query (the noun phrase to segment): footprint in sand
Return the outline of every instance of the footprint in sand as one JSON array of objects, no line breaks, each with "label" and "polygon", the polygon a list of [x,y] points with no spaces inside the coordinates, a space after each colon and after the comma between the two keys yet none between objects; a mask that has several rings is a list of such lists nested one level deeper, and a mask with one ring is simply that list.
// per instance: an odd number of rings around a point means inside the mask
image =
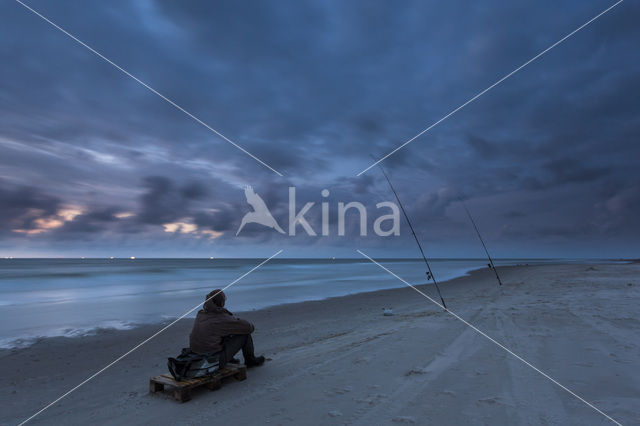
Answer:
[{"label": "footprint in sand", "polygon": [[495,404],[499,402],[497,396],[491,396],[493,397],[486,398],[482,398],[477,401],[479,402],[483,402],[486,404]]},{"label": "footprint in sand", "polygon": [[358,403],[365,403],[369,405],[374,405],[380,402],[388,397],[386,394],[373,394],[369,395],[365,398],[360,399],[356,399],[357,404]]},{"label": "footprint in sand", "polygon": [[346,393],[351,392],[352,388],[350,386],[346,386],[346,387],[338,389],[334,389],[334,393],[339,394],[341,395]]},{"label": "footprint in sand", "polygon": [[325,394],[330,396],[335,394],[339,395],[343,395],[347,393],[352,391],[352,388],[349,386],[347,386],[343,388],[333,388],[329,390],[324,391]]},{"label": "footprint in sand", "polygon": [[505,405],[501,397],[497,396],[493,396],[495,397],[490,397],[479,399],[478,400],[479,403],[483,403],[492,405],[493,404],[498,404]]},{"label": "footprint in sand", "polygon": [[368,364],[371,360],[371,358],[369,357],[363,357],[355,359],[352,362],[355,364]]},{"label": "footprint in sand", "polygon": [[429,372],[427,368],[423,367],[416,367],[409,370],[409,371],[405,373],[405,376],[417,375],[421,375],[428,374]]},{"label": "footprint in sand", "polygon": [[401,423],[412,424],[416,423],[416,421],[414,417],[408,416],[399,416],[392,418],[392,421],[397,423]]}]

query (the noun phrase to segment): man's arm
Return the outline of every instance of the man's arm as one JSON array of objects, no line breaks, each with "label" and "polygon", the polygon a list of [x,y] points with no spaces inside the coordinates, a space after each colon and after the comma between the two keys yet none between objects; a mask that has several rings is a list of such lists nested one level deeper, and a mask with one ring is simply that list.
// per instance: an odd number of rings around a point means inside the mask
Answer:
[{"label": "man's arm", "polygon": [[230,314],[227,319],[221,323],[218,327],[221,333],[226,335],[237,334],[251,334],[254,330],[254,326],[250,322],[236,317]]}]

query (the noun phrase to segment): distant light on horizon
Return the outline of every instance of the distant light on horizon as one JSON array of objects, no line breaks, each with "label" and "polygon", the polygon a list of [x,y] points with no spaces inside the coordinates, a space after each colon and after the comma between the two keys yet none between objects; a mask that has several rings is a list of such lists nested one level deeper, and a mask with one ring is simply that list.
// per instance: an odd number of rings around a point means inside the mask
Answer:
[{"label": "distant light on horizon", "polygon": [[136,259],[135,256],[131,256],[130,258],[131,260],[135,260]]}]

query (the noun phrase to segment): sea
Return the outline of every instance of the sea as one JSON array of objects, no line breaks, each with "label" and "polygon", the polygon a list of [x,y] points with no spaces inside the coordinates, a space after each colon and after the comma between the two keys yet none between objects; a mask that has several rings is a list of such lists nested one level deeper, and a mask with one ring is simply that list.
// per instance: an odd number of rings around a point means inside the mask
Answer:
[{"label": "sea", "polygon": [[[209,291],[227,286],[260,263],[261,259],[137,259],[0,259],[0,349],[28,346],[39,339],[60,336],[81,336],[95,333],[101,329],[127,329],[143,324],[168,322],[195,308],[187,317],[193,317]],[[281,259],[275,258],[238,281],[227,289],[227,307],[234,312],[255,310],[271,306],[406,286],[402,282],[366,259]],[[487,266],[487,259],[433,259],[430,264],[438,282],[465,275],[472,270]],[[424,261],[420,259],[387,259],[380,262],[408,282],[418,284],[426,282]],[[538,264],[587,262],[579,259],[496,259],[496,265]]]}]

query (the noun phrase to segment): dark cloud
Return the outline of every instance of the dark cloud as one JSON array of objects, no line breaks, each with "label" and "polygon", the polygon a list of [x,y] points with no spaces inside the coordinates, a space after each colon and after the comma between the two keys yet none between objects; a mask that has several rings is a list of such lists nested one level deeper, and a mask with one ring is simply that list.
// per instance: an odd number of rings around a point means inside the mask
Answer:
[{"label": "dark cloud", "polygon": [[75,217],[70,221],[65,222],[63,226],[53,231],[53,239],[90,239],[95,237],[102,233],[116,229],[115,225],[119,220],[116,215],[119,211],[115,208],[112,207],[93,210]]},{"label": "dark cloud", "polygon": [[553,184],[561,184],[577,182],[587,182],[595,180],[605,176],[611,172],[611,167],[592,167],[586,166],[574,158],[562,158],[548,162],[544,165],[545,169],[549,171],[553,177]]},{"label": "dark cloud", "polygon": [[496,154],[496,147],[494,146],[488,141],[483,138],[474,135],[470,135],[467,139],[467,141],[472,148],[483,158],[490,158]]},{"label": "dark cloud", "polygon": [[209,194],[208,189],[202,183],[198,182],[189,182],[180,189],[181,195],[187,200],[197,200],[202,199]]},{"label": "dark cloud", "polygon": [[[196,181],[191,181],[181,185],[170,178],[163,176],[150,176],[143,179],[144,193],[140,196],[139,205],[139,210],[136,216],[138,221],[143,224],[158,225],[176,221],[191,216],[194,202],[201,200],[210,199],[211,191],[204,183]],[[213,180],[212,180],[210,186],[216,186]],[[216,183],[220,186],[220,181]]]},{"label": "dark cloud", "polygon": [[173,182],[169,178],[158,176],[153,177],[148,177],[144,179],[146,192],[141,198],[141,209],[137,216],[140,223],[156,224],[160,224],[174,221],[184,215],[184,202],[187,201],[181,192],[175,187]]},{"label": "dark cloud", "polygon": [[347,179],[346,181],[352,188],[353,193],[360,196],[368,194],[374,188],[375,184],[374,174],[367,174],[360,177],[352,178]]},{"label": "dark cloud", "polygon": [[225,231],[235,231],[238,220],[238,210],[234,208],[224,208],[222,209],[218,209],[212,213],[199,212],[194,215],[194,223],[200,227],[220,232]]},{"label": "dark cloud", "polygon": [[0,230],[3,232],[9,232],[15,230],[29,231],[38,227],[34,222],[38,219],[55,215],[60,207],[61,203],[59,199],[53,196],[43,193],[35,187],[23,186],[17,187],[8,185],[0,179],[0,223]]},{"label": "dark cloud", "polygon": [[[610,5],[606,2],[564,1],[545,8],[533,0],[519,3],[421,2],[310,2],[286,1],[267,6],[261,2],[183,2],[179,1],[51,3],[35,0],[29,4],[287,176],[280,178],[14,2],[2,3],[0,13],[5,36],[0,43],[0,55],[7,66],[0,69],[0,174],[7,181],[0,191],[2,229],[34,229],[36,219],[54,220],[62,205],[83,206],[83,213],[55,230],[56,238],[113,238],[109,244],[136,232],[138,240],[178,243],[189,236],[166,233],[162,224],[185,220],[201,228],[225,233],[215,244],[236,244],[232,237],[242,215],[248,211],[241,186],[252,184],[284,227],[289,184],[297,186],[299,202],[321,202],[320,189],[329,188],[332,202],[361,200],[375,210],[374,202],[393,199],[377,166],[356,179],[355,174],[384,155]],[[537,232],[543,252],[554,234],[583,235],[593,242],[620,241],[623,235],[640,236],[638,194],[632,182],[639,182],[640,93],[637,88],[640,61],[633,53],[640,36],[640,5],[625,2],[383,162],[414,221],[435,241],[446,242],[467,235],[458,199],[467,201],[490,237],[501,238],[501,244],[518,244],[521,235],[514,222]],[[242,244],[285,240],[249,227]],[[386,248],[393,243],[371,239],[361,242]],[[11,233],[15,238],[45,238],[45,234],[30,235]],[[319,209],[308,216],[319,229]],[[346,245],[344,240],[331,239],[325,247]],[[116,217],[121,212],[134,212],[136,217]]]},{"label": "dark cloud", "polygon": [[513,210],[504,214],[504,216],[510,219],[516,219],[525,217],[528,215],[524,212],[515,210]]}]

